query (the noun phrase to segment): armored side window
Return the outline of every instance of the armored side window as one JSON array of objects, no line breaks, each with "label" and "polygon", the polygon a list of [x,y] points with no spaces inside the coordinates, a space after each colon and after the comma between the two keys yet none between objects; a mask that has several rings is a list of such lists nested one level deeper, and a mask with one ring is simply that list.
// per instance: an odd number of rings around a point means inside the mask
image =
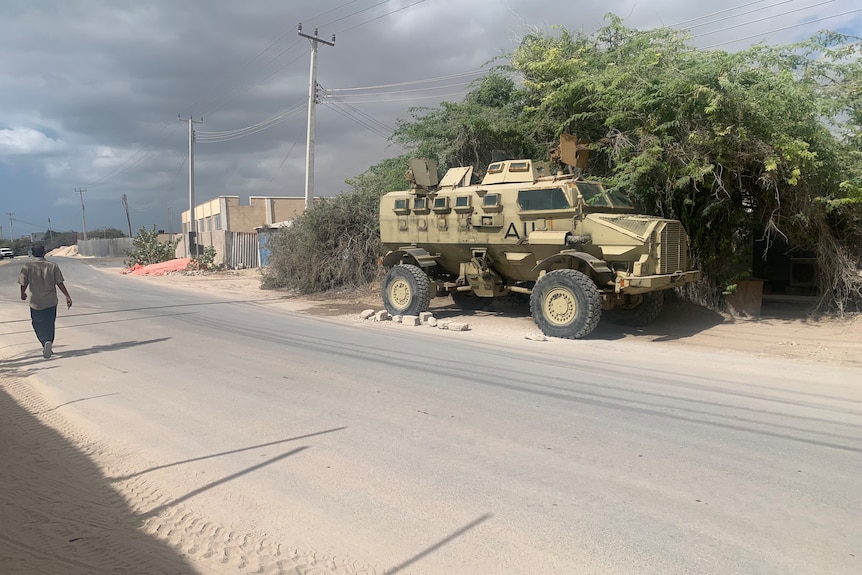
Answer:
[{"label": "armored side window", "polygon": [[530,162],[526,161],[516,161],[518,162],[512,161],[514,162],[510,162],[509,169],[510,172],[526,172],[530,171]]},{"label": "armored side window", "polygon": [[463,195],[461,196],[456,196],[454,200],[454,208],[455,212],[460,213],[472,213],[472,207],[471,202],[472,196],[468,195]]},{"label": "armored side window", "polygon": [[498,207],[500,204],[500,194],[486,194],[483,198],[482,202],[482,206],[486,208],[491,207]]},{"label": "armored side window", "polygon": [[501,162],[497,162],[490,165],[489,166],[487,172],[489,174],[494,174],[501,173],[503,170],[504,164]]},{"label": "armored side window", "polygon": [[423,210],[427,208],[427,198],[423,197],[418,197],[414,199],[414,206],[413,206],[415,210]]},{"label": "armored side window", "polygon": [[400,198],[394,200],[394,208],[393,210],[396,214],[403,215],[409,214],[410,210],[409,211],[408,200],[405,198]]},{"label": "armored side window", "polygon": [[447,213],[450,211],[449,204],[449,197],[435,197],[433,204],[433,209],[435,213]]},{"label": "armored side window", "polygon": [[570,204],[564,192],[561,188],[546,189],[522,190],[518,191],[518,202],[519,208],[523,211],[546,210],[557,210],[570,208]]}]

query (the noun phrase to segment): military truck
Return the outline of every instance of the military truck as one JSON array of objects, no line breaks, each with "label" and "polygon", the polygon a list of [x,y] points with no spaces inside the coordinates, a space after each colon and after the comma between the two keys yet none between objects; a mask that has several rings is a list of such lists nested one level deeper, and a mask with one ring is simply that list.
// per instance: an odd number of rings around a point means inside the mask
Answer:
[{"label": "military truck", "polygon": [[637,214],[631,202],[621,192],[607,190],[600,182],[583,179],[577,174],[585,159],[577,141],[563,137],[556,156],[567,169],[548,174],[548,164],[525,159],[493,161],[479,184],[472,183],[473,167],[453,167],[438,181],[437,168],[432,161],[412,160],[408,172],[411,188],[382,195],[380,203],[380,234],[386,252],[381,262],[386,271],[381,290],[385,308],[392,315],[416,315],[428,309],[431,297],[450,297],[463,309],[482,309],[495,299],[513,294],[529,296],[532,318],[546,336],[574,339],[585,337],[595,329],[603,312],[610,321],[630,325],[646,325],[661,313],[665,291],[698,280],[700,272],[692,269],[688,237],[679,221]]}]

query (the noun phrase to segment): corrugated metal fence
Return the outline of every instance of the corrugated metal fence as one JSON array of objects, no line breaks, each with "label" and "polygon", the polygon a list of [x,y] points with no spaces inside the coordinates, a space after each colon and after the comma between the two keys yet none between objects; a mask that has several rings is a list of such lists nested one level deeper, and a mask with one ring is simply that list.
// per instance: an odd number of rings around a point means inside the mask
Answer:
[{"label": "corrugated metal fence", "polygon": [[226,241],[224,262],[226,267],[235,269],[254,268],[259,267],[259,246],[257,233],[233,232],[226,235]]}]

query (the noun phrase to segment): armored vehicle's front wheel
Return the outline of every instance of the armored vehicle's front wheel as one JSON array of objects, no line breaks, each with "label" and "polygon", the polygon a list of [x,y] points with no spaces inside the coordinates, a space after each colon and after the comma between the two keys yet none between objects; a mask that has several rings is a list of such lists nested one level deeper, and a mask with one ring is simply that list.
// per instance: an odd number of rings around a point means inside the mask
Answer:
[{"label": "armored vehicle's front wheel", "polygon": [[428,277],[419,267],[409,264],[398,264],[390,269],[384,278],[382,288],[382,297],[385,309],[392,315],[416,315],[427,310],[430,304],[430,281]]},{"label": "armored vehicle's front wheel", "polygon": [[535,322],[542,332],[548,336],[572,339],[582,338],[591,333],[598,324],[601,316],[601,304],[599,292],[592,280],[584,274],[576,270],[564,269],[549,272],[540,278],[536,283],[531,294],[530,303],[531,312]]},{"label": "armored vehicle's front wheel", "polygon": [[606,317],[610,322],[621,325],[636,327],[644,326],[655,320],[660,314],[663,308],[664,296],[664,291],[646,293],[637,298],[627,305],[617,306],[606,312]]}]

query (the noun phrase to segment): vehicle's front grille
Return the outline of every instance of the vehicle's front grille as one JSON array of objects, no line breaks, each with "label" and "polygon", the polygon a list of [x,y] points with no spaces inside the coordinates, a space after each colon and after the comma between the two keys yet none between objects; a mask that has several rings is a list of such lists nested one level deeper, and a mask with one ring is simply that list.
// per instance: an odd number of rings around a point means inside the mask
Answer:
[{"label": "vehicle's front grille", "polygon": [[660,246],[658,274],[666,274],[681,271],[687,271],[688,264],[687,259],[687,236],[680,222],[676,221],[668,221],[661,227],[660,236]]}]

